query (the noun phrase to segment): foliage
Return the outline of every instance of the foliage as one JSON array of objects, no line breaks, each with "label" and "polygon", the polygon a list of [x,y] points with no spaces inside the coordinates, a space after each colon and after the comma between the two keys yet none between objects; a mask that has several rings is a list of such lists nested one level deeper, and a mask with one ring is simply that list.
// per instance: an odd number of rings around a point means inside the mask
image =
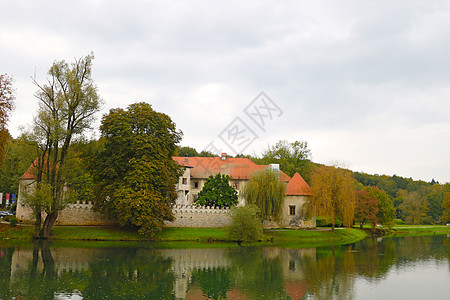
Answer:
[{"label": "foliage", "polygon": [[307,141],[299,141],[289,142],[286,140],[280,140],[274,145],[267,148],[262,154],[262,158],[253,159],[256,163],[263,164],[277,163],[284,172],[291,177],[297,172],[302,175],[305,181],[309,182],[310,178],[311,160],[311,151],[307,147]]},{"label": "foliage", "polygon": [[355,196],[354,189],[354,180],[350,172],[344,169],[332,166],[319,166],[313,173],[311,180],[311,200],[307,205],[307,210],[309,213],[318,217],[325,217],[327,221],[332,223],[332,231],[334,231],[334,226],[337,219],[339,219],[343,221],[344,226],[349,227],[353,226],[354,210],[354,200]]},{"label": "foliage", "polygon": [[378,205],[378,209],[377,218],[380,223],[384,225],[391,225],[394,219],[395,215],[395,209],[391,200],[385,191],[373,186],[368,186],[363,188],[366,190],[371,197],[377,199]]},{"label": "foliage", "polygon": [[19,180],[22,175],[28,168],[36,157],[36,152],[35,145],[29,141],[23,136],[22,136],[17,139],[11,138],[7,144],[6,151],[3,163],[0,167],[0,191],[6,191],[17,194],[18,190]]},{"label": "foliage", "polygon": [[262,171],[256,171],[243,189],[243,195],[247,203],[256,205],[261,211],[261,215],[263,220],[281,221],[282,217],[282,212],[285,196],[285,190],[286,188],[284,183],[279,180],[279,171],[267,169]]},{"label": "foliage", "polygon": [[198,284],[203,292],[203,295],[207,297],[207,299],[227,299],[227,293],[232,287],[231,275],[229,268],[219,267],[209,268],[205,269],[203,268],[195,269],[192,273],[192,280],[193,284]]},{"label": "foliage", "polygon": [[426,191],[422,190],[416,191],[408,192],[405,198],[400,207],[407,223],[410,224],[423,224],[425,220],[427,214],[428,208],[426,196]]},{"label": "foliage", "polygon": [[443,212],[443,216],[442,218],[444,222],[450,222],[450,192],[447,192],[445,195],[445,199],[442,204]]},{"label": "foliage", "polygon": [[363,228],[363,224],[370,223],[373,230],[376,226],[378,220],[377,215],[379,210],[378,205],[378,200],[370,196],[366,190],[362,190],[360,191],[356,191],[355,204],[355,221],[360,223],[360,227]]},{"label": "foliage", "polygon": [[[39,154],[35,166],[37,182],[44,182],[51,186],[51,195],[52,203],[46,210],[46,216],[40,236],[47,239],[58,216],[58,212],[63,208],[66,198],[63,191],[67,181],[64,175],[64,168],[69,156],[69,147],[74,136],[83,134],[84,130],[88,129],[93,121],[94,114],[99,110],[101,102],[97,93],[97,89],[91,77],[92,62],[94,58],[93,53],[76,60],[70,65],[64,61],[54,62],[48,73],[46,84],[39,84],[34,78],[34,84],[39,88],[35,95],[39,102],[39,108],[34,120],[33,130],[29,135],[36,144]],[[40,220],[36,219],[35,227],[41,227]]]},{"label": "foliage", "polygon": [[257,241],[262,239],[263,235],[263,226],[259,208],[254,205],[250,204],[242,207],[233,207],[231,210],[232,215],[230,224],[226,228],[226,237],[230,240],[241,242],[252,242]]},{"label": "foliage", "polygon": [[178,146],[175,151],[174,156],[178,156],[197,157],[215,157],[218,156],[210,152],[204,150],[199,153],[196,149],[188,146]]},{"label": "foliage", "polygon": [[219,173],[214,176],[210,175],[202,189],[198,195],[198,199],[194,202],[198,205],[203,206],[219,207],[220,208],[225,207],[229,207],[237,204],[237,193],[235,189],[231,186],[229,184],[230,177]]},{"label": "foliage", "polygon": [[181,132],[176,131],[176,126],[169,116],[153,110],[151,105],[142,102],[130,105],[126,110],[118,108],[110,110],[109,114],[104,116],[102,120],[101,131],[103,148],[91,156],[89,167],[93,176],[95,200],[94,204],[95,208],[104,212],[110,217],[115,219],[123,226],[127,225],[139,228],[139,233],[153,235],[162,229],[165,220],[173,220],[172,205],[177,197],[175,186],[182,171],[178,164],[172,159],[176,145],[181,139]]},{"label": "foliage", "polygon": [[15,227],[17,225],[18,219],[14,216],[13,216],[9,219],[10,225],[11,227]]},{"label": "foliage", "polygon": [[10,138],[9,133],[6,127],[7,122],[10,114],[14,108],[15,92],[14,88],[12,86],[13,78],[5,74],[0,74],[0,166],[2,162],[4,155],[7,142]]}]

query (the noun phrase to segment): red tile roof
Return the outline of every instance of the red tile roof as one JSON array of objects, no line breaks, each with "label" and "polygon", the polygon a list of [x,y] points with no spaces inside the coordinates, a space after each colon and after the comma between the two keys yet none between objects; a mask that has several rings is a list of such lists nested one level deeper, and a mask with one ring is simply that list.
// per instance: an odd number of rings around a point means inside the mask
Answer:
[{"label": "red tile roof", "polygon": [[[211,175],[215,175],[218,173],[229,175],[231,179],[238,180],[236,179],[249,180],[254,172],[258,170],[263,170],[268,168],[268,165],[259,165],[247,158],[232,158],[228,157],[224,160],[220,157],[188,157],[188,163],[185,162],[185,157],[173,157],[173,159],[183,166],[192,167],[191,172],[191,176],[194,178],[207,178]],[[280,180],[286,182],[290,181],[290,177],[280,170]]]},{"label": "red tile roof", "polygon": [[311,189],[309,186],[301,176],[299,173],[295,173],[291,180],[288,183],[286,187],[286,195],[311,195]]},{"label": "red tile roof", "polygon": [[27,180],[28,179],[36,179],[35,172],[35,168],[37,165],[37,158],[29,167],[21,177],[21,179]]}]

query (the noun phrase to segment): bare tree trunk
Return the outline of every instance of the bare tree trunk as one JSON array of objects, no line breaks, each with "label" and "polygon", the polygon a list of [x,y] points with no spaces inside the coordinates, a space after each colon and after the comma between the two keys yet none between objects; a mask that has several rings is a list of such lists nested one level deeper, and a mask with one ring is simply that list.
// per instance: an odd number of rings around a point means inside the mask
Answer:
[{"label": "bare tree trunk", "polygon": [[42,229],[41,236],[43,239],[47,239],[50,238],[51,233],[51,229],[55,223],[58,216],[58,211],[55,211],[48,214],[44,222],[43,228]]},{"label": "bare tree trunk", "polygon": [[41,210],[39,209],[36,210],[36,215],[35,228],[34,237],[35,239],[39,239],[40,238],[40,234],[42,219]]}]

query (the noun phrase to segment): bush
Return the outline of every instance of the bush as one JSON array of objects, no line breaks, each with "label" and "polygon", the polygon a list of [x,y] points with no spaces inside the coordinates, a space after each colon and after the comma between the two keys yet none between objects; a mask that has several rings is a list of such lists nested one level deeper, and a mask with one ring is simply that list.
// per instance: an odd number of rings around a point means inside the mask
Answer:
[{"label": "bush", "polygon": [[405,225],[405,221],[401,219],[394,219],[393,223],[395,224],[393,225]]},{"label": "bush", "polygon": [[229,226],[226,227],[226,235],[228,239],[239,242],[252,242],[260,240],[263,238],[263,225],[262,220],[260,216],[260,210],[254,205],[248,205],[243,207],[232,207],[231,209],[232,219]]},{"label": "bush", "polygon": [[15,227],[17,225],[18,219],[14,216],[10,216],[9,220],[10,224],[11,227]]}]

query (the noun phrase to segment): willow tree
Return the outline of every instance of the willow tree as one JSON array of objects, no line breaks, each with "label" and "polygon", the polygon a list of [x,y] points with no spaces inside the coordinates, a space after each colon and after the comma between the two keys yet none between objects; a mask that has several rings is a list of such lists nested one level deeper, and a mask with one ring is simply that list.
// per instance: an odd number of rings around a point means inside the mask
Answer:
[{"label": "willow tree", "polygon": [[[40,233],[40,238],[49,238],[52,227],[56,221],[60,210],[64,207],[64,198],[63,191],[66,184],[65,172],[64,168],[68,159],[69,147],[74,137],[83,134],[84,130],[88,129],[93,121],[94,114],[100,109],[101,100],[97,92],[97,88],[91,76],[92,64],[94,57],[92,53],[77,60],[70,65],[63,60],[54,62],[48,72],[46,83],[42,84],[33,79],[34,84],[39,88],[35,95],[38,100],[39,106],[34,122],[32,136],[37,145],[39,155],[36,161],[35,169],[38,187],[42,181],[51,188],[51,204],[43,207],[46,213],[46,217]],[[41,224],[36,224],[39,228]]]},{"label": "willow tree", "polygon": [[282,212],[285,196],[285,184],[278,179],[280,175],[279,171],[267,169],[262,171],[256,171],[243,190],[243,195],[247,203],[256,205],[261,211],[261,215],[263,220],[279,222],[282,218]]},{"label": "willow tree", "polygon": [[339,219],[343,221],[344,226],[349,227],[353,226],[355,194],[354,189],[354,180],[350,171],[340,168],[332,166],[319,166],[313,173],[311,179],[311,200],[308,204],[308,209],[309,213],[318,217],[325,217],[326,221],[332,223],[332,231],[334,231],[336,220]]}]

